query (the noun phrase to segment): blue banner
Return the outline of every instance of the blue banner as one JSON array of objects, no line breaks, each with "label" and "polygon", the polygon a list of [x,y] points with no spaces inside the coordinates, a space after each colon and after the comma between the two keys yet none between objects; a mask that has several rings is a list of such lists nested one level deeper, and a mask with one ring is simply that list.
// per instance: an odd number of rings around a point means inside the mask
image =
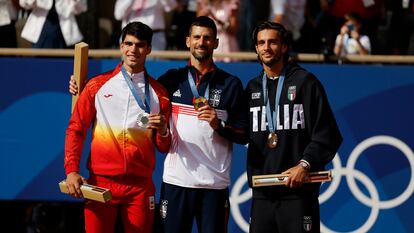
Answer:
[{"label": "blue banner", "polygon": [[[334,178],[332,182],[323,184],[320,197],[322,232],[414,232],[414,226],[411,222],[411,214],[414,203],[413,193],[414,189],[414,140],[412,134],[414,126],[411,122],[414,117],[414,111],[412,102],[414,90],[414,66],[382,65],[345,65],[323,64],[301,64],[307,69],[316,75],[324,85],[343,137],[344,141],[337,155],[328,168],[333,170]],[[68,79],[73,70],[73,59],[17,58],[0,58],[2,93],[0,100],[0,152],[2,160],[0,167],[0,200],[65,201],[75,201],[75,199],[60,193],[57,183],[65,178],[63,166],[63,153],[66,127],[70,116],[71,98],[68,92]],[[234,149],[231,192],[231,219],[229,225],[229,232],[248,232],[248,227],[251,193],[248,187],[245,173],[246,147],[236,145]],[[257,62],[240,62],[238,63],[217,63],[219,67],[241,78],[244,84],[253,77],[259,74],[261,67]],[[150,61],[146,64],[150,75],[157,77],[169,69],[185,65],[188,61]],[[113,68],[117,65],[118,60],[89,60],[89,77]],[[158,189],[161,182],[163,159],[164,155],[157,155],[157,165],[154,178]],[[86,176],[85,162],[88,154],[87,141],[82,162],[82,174]]]}]

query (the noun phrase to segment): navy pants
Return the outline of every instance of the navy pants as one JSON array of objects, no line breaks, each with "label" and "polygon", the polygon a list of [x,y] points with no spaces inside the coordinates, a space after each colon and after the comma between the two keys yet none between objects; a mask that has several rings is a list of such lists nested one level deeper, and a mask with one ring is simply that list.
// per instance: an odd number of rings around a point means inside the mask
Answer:
[{"label": "navy pants", "polygon": [[164,183],[163,182],[161,192],[161,197],[159,205],[159,209],[161,220],[162,229],[164,233],[191,233],[194,217],[197,224],[198,233],[226,233],[230,207],[229,200],[229,192],[227,188],[219,190],[211,189],[189,188],[182,187]]},{"label": "navy pants", "polygon": [[292,199],[282,200],[252,199],[251,216],[250,233],[320,233],[320,224],[319,203],[317,198]]}]

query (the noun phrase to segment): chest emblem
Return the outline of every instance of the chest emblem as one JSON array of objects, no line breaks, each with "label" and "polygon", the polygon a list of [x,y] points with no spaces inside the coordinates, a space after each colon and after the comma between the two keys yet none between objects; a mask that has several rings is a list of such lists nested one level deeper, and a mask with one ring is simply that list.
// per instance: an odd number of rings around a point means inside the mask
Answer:
[{"label": "chest emblem", "polygon": [[255,92],[251,94],[251,98],[252,100],[256,99],[260,99],[261,97],[261,92]]},{"label": "chest emblem", "polygon": [[296,96],[296,86],[289,86],[287,96],[290,101],[291,101],[295,100]]},{"label": "chest emblem", "polygon": [[218,107],[220,103],[220,101],[222,90],[214,89],[213,88],[210,92],[209,101],[210,106],[213,107]]},{"label": "chest emblem", "polygon": [[173,93],[173,96],[176,97],[181,97],[181,93],[179,88],[178,90]]}]

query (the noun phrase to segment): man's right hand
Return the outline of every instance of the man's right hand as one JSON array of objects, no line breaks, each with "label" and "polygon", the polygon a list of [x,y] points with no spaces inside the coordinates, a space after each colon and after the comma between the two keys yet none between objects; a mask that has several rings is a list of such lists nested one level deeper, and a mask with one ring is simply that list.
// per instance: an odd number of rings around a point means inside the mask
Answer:
[{"label": "man's right hand", "polygon": [[78,87],[73,75],[71,75],[69,83],[69,91],[72,95],[76,95],[78,92]]},{"label": "man's right hand", "polygon": [[70,195],[77,198],[82,198],[83,196],[80,188],[81,184],[86,183],[86,180],[78,173],[76,172],[72,172],[68,174],[66,180],[66,184]]}]

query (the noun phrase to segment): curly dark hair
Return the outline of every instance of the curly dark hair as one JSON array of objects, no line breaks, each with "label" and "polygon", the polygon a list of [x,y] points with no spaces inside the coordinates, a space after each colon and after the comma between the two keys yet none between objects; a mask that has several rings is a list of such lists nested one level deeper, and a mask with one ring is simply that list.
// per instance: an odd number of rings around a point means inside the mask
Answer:
[{"label": "curly dark hair", "polygon": [[122,30],[122,37],[121,35],[122,43],[125,39],[126,35],[130,35],[134,36],[140,40],[146,41],[145,42],[149,45],[147,46],[151,46],[152,41],[153,31],[149,26],[141,22],[136,21],[134,22],[128,23]]},{"label": "curly dark hair", "polygon": [[[291,41],[291,36],[290,34],[282,24],[274,22],[268,21],[263,21],[265,22],[260,22],[255,28],[252,35],[252,40],[254,45],[256,46],[258,42],[257,40],[257,36],[260,31],[268,29],[277,31],[280,38],[282,44],[287,45],[288,49],[290,47]],[[290,53],[286,52],[283,58],[286,63],[289,59],[289,54]]]}]

